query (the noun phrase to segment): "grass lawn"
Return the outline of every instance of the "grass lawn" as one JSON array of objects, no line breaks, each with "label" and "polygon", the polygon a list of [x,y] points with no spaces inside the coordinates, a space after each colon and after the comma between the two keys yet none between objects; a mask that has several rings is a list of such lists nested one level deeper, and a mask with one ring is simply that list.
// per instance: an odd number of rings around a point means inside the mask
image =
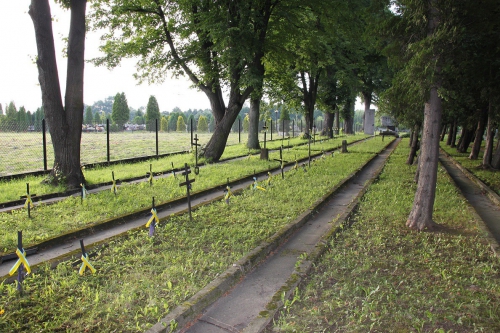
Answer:
[{"label": "grass lawn", "polygon": [[409,151],[406,138],[391,157],[378,181],[372,185],[360,205],[355,224],[331,241],[331,247],[316,264],[292,300],[287,302],[269,332],[500,332],[500,259],[494,255],[486,242],[469,207],[456,189],[443,168],[439,167],[434,219],[442,226],[435,232],[418,232],[407,229],[405,223],[412,205],[416,185],[412,181],[416,167],[404,165]]}]

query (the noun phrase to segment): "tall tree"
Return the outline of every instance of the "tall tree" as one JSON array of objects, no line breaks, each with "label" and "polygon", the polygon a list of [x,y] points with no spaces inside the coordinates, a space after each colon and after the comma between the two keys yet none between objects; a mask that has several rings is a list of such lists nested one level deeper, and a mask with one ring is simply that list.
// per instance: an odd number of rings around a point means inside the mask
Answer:
[{"label": "tall tree", "polygon": [[67,49],[67,62],[66,89],[64,106],[62,100],[57,68],[52,27],[52,19],[48,0],[32,0],[29,9],[29,14],[33,21],[37,46],[37,64],[39,75],[39,80],[42,93],[42,103],[50,133],[54,150],[54,162],[51,177],[53,183],[64,183],[71,188],[78,187],[83,181],[83,175],[80,167],[80,146],[83,117],[83,89],[85,34],[86,30],[85,24],[86,0],[70,0],[62,3],[70,9],[71,15]]},{"label": "tall tree", "polygon": [[[254,88],[249,83],[247,65],[251,58],[248,34],[248,20],[251,9],[246,0],[234,1],[202,2],[180,1],[173,3],[158,0],[154,1],[132,0],[112,1],[102,0],[94,3],[96,11],[96,28],[109,29],[109,33],[103,36],[106,41],[102,48],[106,56],[96,61],[97,65],[105,63],[109,66],[116,66],[123,57],[140,56],[138,65],[140,72],[135,76],[141,80],[160,81],[166,78],[165,71],[170,70],[176,75],[186,74],[196,87],[205,93],[210,102],[216,130],[204,149],[205,158],[217,161],[223,153],[231,127],[245,101]],[[228,99],[227,104],[223,97],[223,88],[228,90]]]},{"label": "tall tree", "polygon": [[177,119],[176,127],[176,131],[179,132],[186,132],[186,124],[182,115],[179,115]]},{"label": "tall tree", "polygon": [[89,125],[93,123],[94,117],[93,118],[92,107],[88,105],[85,111],[85,124]]},{"label": "tall tree", "polygon": [[198,120],[197,128],[199,132],[207,132],[208,130],[208,124],[207,119],[205,116],[201,115]]},{"label": "tall tree", "polygon": [[124,92],[116,94],[114,99],[111,117],[114,123],[118,125],[119,130],[122,130],[124,125],[129,119],[130,110],[128,106],[127,100]]},{"label": "tall tree", "polygon": [[150,131],[154,131],[155,129],[155,123],[156,121],[160,122],[161,118],[161,116],[159,106],[155,96],[151,95],[149,99],[147,104],[145,117],[146,125],[146,129]]}]

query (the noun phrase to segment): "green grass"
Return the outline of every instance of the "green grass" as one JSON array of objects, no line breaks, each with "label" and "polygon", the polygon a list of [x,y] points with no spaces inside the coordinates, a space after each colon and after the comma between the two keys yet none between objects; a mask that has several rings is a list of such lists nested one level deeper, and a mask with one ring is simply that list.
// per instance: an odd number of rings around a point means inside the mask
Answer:
[{"label": "green grass", "polygon": [[[186,153],[155,159],[154,158],[146,161],[131,163],[122,163],[110,166],[101,166],[85,169],[84,173],[87,183],[91,185],[100,183],[111,182],[112,178],[112,170],[115,174],[115,179],[129,179],[135,177],[146,176],[152,163],[153,172],[163,172],[171,170],[173,164],[175,168],[183,167],[186,162],[190,165],[194,165],[195,159],[193,153]],[[5,181],[0,181],[0,202],[4,202],[18,200],[21,196],[26,194],[26,183],[30,183],[30,193],[40,195],[66,191],[63,186],[55,188],[42,182],[46,176],[29,176],[24,178]],[[256,154],[257,151],[249,151],[244,144],[236,144],[231,146],[227,146],[221,159],[225,159],[240,156],[244,156],[250,153]],[[342,139],[347,139],[349,143],[364,137],[359,135],[325,141],[321,143],[318,141],[316,145],[311,145],[311,151],[315,150],[328,149],[334,147],[340,143]],[[267,146],[277,150],[281,145],[281,140],[269,142]],[[297,138],[293,138],[289,141],[291,145],[298,145],[308,141]],[[198,162],[203,163],[204,159],[200,158]],[[284,140],[284,145],[288,144],[287,140]],[[307,149],[307,146],[303,146],[302,149]]]},{"label": "green grass", "polygon": [[128,236],[115,239],[96,258],[90,259],[98,271],[94,276],[89,273],[82,277],[77,274],[78,269],[65,262],[52,271],[45,265],[25,281],[25,295],[19,298],[13,284],[0,284],[0,331],[7,332],[63,331],[68,332],[142,332],[203,287],[233,263],[293,220],[341,180],[358,168],[375,153],[358,152],[365,144],[371,147],[367,150],[378,151],[386,143],[376,140],[370,140],[365,143],[351,148],[353,154],[342,154],[317,160],[307,172],[300,170],[288,172],[285,179],[276,176],[267,191],[247,190],[241,195],[233,197],[229,206],[222,201],[201,208],[193,213],[193,223],[186,215],[169,218],[160,225],[155,236],[151,238],[147,236],[148,230],[128,232]]},{"label": "green grass", "polygon": [[481,149],[479,156],[477,160],[472,160],[467,157],[470,155],[470,148],[468,153],[461,153],[457,152],[456,148],[452,148],[445,143],[447,142],[440,142],[440,147],[450,155],[454,159],[470,172],[487,185],[495,192],[500,195],[500,170],[486,169],[482,167],[483,149]]},{"label": "green grass", "polygon": [[[49,205],[39,204],[31,212],[31,218],[28,218],[26,209],[18,209],[8,213],[0,213],[0,229],[6,231],[0,234],[1,251],[9,251],[14,249],[17,243],[17,230],[23,230],[23,239],[26,244],[33,244],[64,233],[96,224],[103,220],[145,209],[151,205],[151,199],[154,195],[157,204],[180,197],[185,196],[185,188],[178,187],[182,179],[170,176],[154,180],[154,185],[150,186],[148,182],[136,183],[122,183],[116,196],[110,191],[102,191],[98,193],[89,195],[81,205],[81,197],[71,197]],[[210,187],[226,184],[228,178],[232,180],[280,166],[278,161],[274,160],[279,158],[279,153],[275,151],[269,154],[269,161],[260,160],[258,156],[254,156],[221,164],[210,164],[200,170],[200,174],[192,176],[197,180],[193,185],[193,191],[197,192]],[[305,150],[292,150],[284,150],[283,158],[289,161],[306,157],[309,153]],[[359,145],[356,149],[372,152],[381,144],[373,140],[369,140]],[[338,142],[330,139],[322,144],[324,149],[338,146]],[[143,175],[149,170],[149,164],[143,164],[140,170]],[[94,172],[108,175],[108,181],[112,180],[109,168],[105,174],[101,169]],[[120,172],[115,171],[115,177],[121,178]],[[157,171],[156,163],[152,171]],[[25,190],[25,186],[19,185]],[[33,189],[32,193],[36,193]]]},{"label": "green grass", "polygon": [[331,247],[314,267],[300,289],[293,305],[281,311],[281,316],[275,320],[272,332],[500,332],[500,261],[493,254],[480,231],[468,205],[460,195],[443,168],[439,167],[434,218],[442,227],[436,232],[418,232],[410,230],[404,225],[412,205],[416,185],[412,182],[416,167],[404,165],[408,152],[408,140],[403,140],[390,159],[378,181],[372,185],[362,200],[353,226],[331,241]]}]

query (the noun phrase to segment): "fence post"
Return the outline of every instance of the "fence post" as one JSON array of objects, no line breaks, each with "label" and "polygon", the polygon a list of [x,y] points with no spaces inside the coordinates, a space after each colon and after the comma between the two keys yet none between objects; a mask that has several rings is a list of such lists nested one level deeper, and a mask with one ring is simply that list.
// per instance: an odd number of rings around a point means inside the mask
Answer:
[{"label": "fence post", "polygon": [[292,137],[294,137],[295,136],[294,131],[295,127],[294,129],[295,124],[294,126],[294,120],[292,120]]},{"label": "fence post", "polygon": [[106,130],[107,150],[107,161],[109,164],[110,160],[110,142],[109,138],[110,134],[109,121],[109,119],[106,119]]},{"label": "fence post", "polygon": [[239,139],[239,143],[241,143],[241,120],[242,119],[238,118],[238,129]]},{"label": "fence post", "polygon": [[272,141],[273,128],[272,123],[272,119],[271,117],[270,124],[270,140]]},{"label": "fence post", "polygon": [[156,158],[157,160],[159,155],[158,136],[158,119],[156,119],[155,122],[156,139]]},{"label": "fence post", "polygon": [[191,147],[192,149],[193,141],[193,118],[191,118],[190,121],[190,125],[191,129],[190,127],[191,137]]},{"label": "fence post", "polygon": [[47,160],[46,141],[46,130],[45,119],[42,119],[42,132],[43,150],[43,163],[44,171],[47,171]]}]

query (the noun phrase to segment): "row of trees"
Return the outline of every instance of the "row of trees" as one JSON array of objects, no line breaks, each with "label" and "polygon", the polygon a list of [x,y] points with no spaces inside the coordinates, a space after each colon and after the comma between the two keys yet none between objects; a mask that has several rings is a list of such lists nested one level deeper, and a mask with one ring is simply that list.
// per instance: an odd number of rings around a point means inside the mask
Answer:
[{"label": "row of trees", "polygon": [[248,116],[248,148],[258,148],[259,122],[267,111],[261,101],[265,95],[271,106],[300,111],[304,117],[306,131],[311,130],[316,104],[326,111],[324,117],[327,128],[339,127],[340,117],[344,120],[346,134],[352,132],[354,117],[354,102],[357,95],[363,96],[366,110],[374,101],[403,124],[422,128],[421,156],[418,169],[420,176],[413,209],[408,219],[408,227],[419,229],[431,228],[437,170],[438,142],[442,120],[462,125],[465,130],[472,114],[479,114],[487,125],[488,148],[498,119],[499,48],[498,1],[484,0],[480,4],[464,1],[440,0],[309,0],[224,0],[220,1],[164,0],[93,0],[91,13],[86,16],[86,1],[62,1],[72,12],[67,53],[69,62],[64,107],[58,83],[49,8],[47,0],[32,0],[29,13],[33,19],[38,48],[38,63],[43,105],[54,142],[60,142],[61,146],[55,147],[55,171],[61,171],[70,186],[80,184],[82,175],[75,161],[62,157],[79,156],[79,132],[75,126],[81,126],[83,102],[83,52],[86,18],[94,29],[103,31],[101,50],[105,56],[93,60],[95,64],[116,67],[123,58],[138,57],[136,78],[156,83],[174,76],[186,75],[209,99],[215,126],[213,134],[203,153],[207,159],[218,160],[222,154],[230,131],[246,100],[250,101]]},{"label": "row of trees", "polygon": [[13,101],[6,105],[5,115],[2,104],[0,102],[0,129],[7,131],[15,131],[19,132],[30,131],[42,131],[42,121],[44,117],[43,108],[38,108],[35,112],[27,111],[22,105],[18,111]]}]

